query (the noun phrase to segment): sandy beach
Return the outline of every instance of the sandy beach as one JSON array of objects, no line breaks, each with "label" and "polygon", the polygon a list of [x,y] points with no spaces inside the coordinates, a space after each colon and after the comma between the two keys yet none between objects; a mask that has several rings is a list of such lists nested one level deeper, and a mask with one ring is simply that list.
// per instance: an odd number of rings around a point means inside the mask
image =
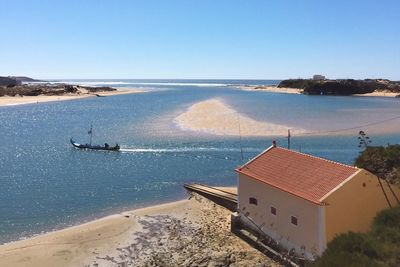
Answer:
[{"label": "sandy beach", "polygon": [[[249,91],[256,91],[269,92],[276,93],[295,94],[302,94],[303,90],[302,89],[288,88],[273,86],[239,86],[238,88],[242,90]],[[395,97],[399,95],[399,93],[396,93],[388,91],[376,91],[372,93],[362,94],[355,94],[351,96],[377,97]]]},{"label": "sandy beach", "polygon": [[291,132],[298,134],[305,132],[304,129],[290,127],[290,126],[258,121],[239,113],[219,99],[212,99],[200,102],[193,105],[186,111],[181,114],[174,119],[175,122],[182,130],[191,131],[203,132],[211,134],[220,135],[239,136],[239,131],[242,136],[278,136],[287,134],[288,129],[291,129]]},{"label": "sandy beach", "polygon": [[48,102],[61,101],[72,100],[90,97],[96,97],[97,95],[102,96],[111,96],[116,95],[138,93],[143,93],[147,91],[136,89],[131,89],[127,89],[114,91],[107,91],[101,92],[91,93],[86,90],[80,90],[78,94],[65,94],[60,96],[56,95],[50,95],[28,96],[4,96],[0,97],[0,106],[9,106],[29,104],[36,104]]},{"label": "sandy beach", "polygon": [[276,93],[295,94],[300,94],[304,91],[302,89],[288,88],[279,87],[275,86],[239,86],[238,88],[242,90],[249,91],[256,91],[269,92]]},{"label": "sandy beach", "polygon": [[28,266],[32,267],[53,266],[179,266],[210,266],[210,261],[216,264],[223,262],[227,266],[232,263],[237,266],[279,266],[230,232],[230,212],[226,209],[218,206],[194,193],[190,199],[144,208],[110,216],[88,223],[39,236],[27,240],[19,241],[0,246],[0,266]]},{"label": "sandy beach", "polygon": [[352,96],[364,96],[381,97],[395,97],[399,95],[400,95],[399,93],[396,93],[388,91],[376,91],[372,93],[362,94],[355,94]]}]

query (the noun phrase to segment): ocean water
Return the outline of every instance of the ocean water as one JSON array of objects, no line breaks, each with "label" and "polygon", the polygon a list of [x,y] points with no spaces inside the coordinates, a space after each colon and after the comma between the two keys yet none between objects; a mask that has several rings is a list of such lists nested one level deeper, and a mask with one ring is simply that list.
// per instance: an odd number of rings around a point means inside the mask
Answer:
[{"label": "ocean water", "polygon": [[[0,107],[0,244],[76,224],[116,212],[184,198],[186,194],[182,183],[199,182],[214,185],[236,185],[235,168],[268,147],[274,139],[282,146],[286,146],[286,137],[260,137],[256,138],[219,136],[182,131],[174,124],[173,119],[193,103],[213,98],[219,98],[234,108],[252,118],[310,129],[310,134],[305,136],[291,136],[293,149],[345,163],[351,164],[360,151],[357,145],[357,134],[360,129],[366,130],[376,146],[400,142],[400,131],[395,130],[400,121],[394,118],[400,115],[400,100],[392,98],[350,97],[324,97],[241,91],[235,85],[275,84],[279,81],[207,80],[69,80],[65,82],[87,85],[144,88],[146,93],[18,106]],[[123,149],[120,153],[109,152],[81,151],[73,148],[68,142],[71,136],[78,142],[89,142],[87,130],[93,124],[93,143],[118,142]],[[387,133],[382,133],[381,129],[388,129]]]}]

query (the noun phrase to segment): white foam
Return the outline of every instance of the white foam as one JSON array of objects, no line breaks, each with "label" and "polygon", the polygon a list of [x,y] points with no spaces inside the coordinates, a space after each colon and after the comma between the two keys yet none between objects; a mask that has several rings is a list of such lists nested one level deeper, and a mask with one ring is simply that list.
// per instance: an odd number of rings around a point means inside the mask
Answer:
[{"label": "white foam", "polygon": [[64,80],[66,81],[57,81],[35,82],[28,82],[31,84],[44,84],[48,83],[53,84],[66,84],[94,86],[109,85],[152,85],[173,86],[186,86],[209,87],[216,87],[227,86],[230,84],[216,83],[188,83],[166,82],[137,82],[131,81],[133,82],[111,81],[70,81]]},{"label": "white foam", "polygon": [[87,86],[93,85],[91,86],[98,85],[123,85],[132,84],[132,83],[117,81],[113,82],[109,81],[110,82],[98,81],[91,81],[93,82],[85,81],[50,81],[46,82],[33,82],[31,83],[44,84],[48,83],[53,84],[64,84],[83,85],[89,85]]},{"label": "white foam", "polygon": [[216,83],[188,83],[164,82],[133,82],[129,84],[148,85],[154,85],[173,86],[190,86],[207,87],[216,87],[227,86],[230,84]]}]

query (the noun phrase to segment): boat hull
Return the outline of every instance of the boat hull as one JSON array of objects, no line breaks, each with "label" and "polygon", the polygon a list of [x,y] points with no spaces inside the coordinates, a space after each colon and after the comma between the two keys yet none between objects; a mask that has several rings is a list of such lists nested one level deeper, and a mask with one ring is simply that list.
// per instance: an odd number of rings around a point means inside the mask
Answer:
[{"label": "boat hull", "polygon": [[119,145],[113,146],[101,146],[97,145],[81,144],[74,142],[72,138],[71,137],[70,142],[75,148],[82,149],[94,150],[111,151],[119,151],[120,149]]}]

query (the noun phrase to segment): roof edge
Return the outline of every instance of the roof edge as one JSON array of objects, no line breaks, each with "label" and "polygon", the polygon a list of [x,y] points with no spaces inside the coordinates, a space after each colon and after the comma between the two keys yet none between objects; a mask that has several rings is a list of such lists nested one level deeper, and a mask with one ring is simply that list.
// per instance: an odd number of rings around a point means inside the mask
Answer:
[{"label": "roof edge", "polygon": [[301,152],[289,149],[282,147],[278,147],[281,149],[298,154],[313,158],[325,161],[336,164],[347,167],[352,168],[358,171],[360,168],[342,163],[328,159],[321,157],[309,154],[308,154]]},{"label": "roof edge", "polygon": [[238,172],[250,178],[258,181],[262,183],[277,189],[283,192],[285,192],[296,197],[300,198],[304,200],[320,206],[324,206],[325,204],[321,201],[314,201],[301,196],[292,192],[288,190],[286,190],[280,187],[264,181],[260,179],[259,179],[252,175],[241,171],[242,170],[235,170]]},{"label": "roof edge", "polygon": [[266,149],[256,156],[238,168],[239,170],[243,168],[266,153],[273,148],[277,148],[288,151],[294,153],[309,157],[321,160],[335,164],[343,166],[354,169],[356,173],[359,169],[360,171],[360,168],[335,161],[321,157],[293,150],[278,146],[271,145],[271,146]]},{"label": "roof edge", "polygon": [[362,171],[365,169],[358,168],[358,170],[343,181],[335,187],[322,197],[318,200],[321,202],[322,202],[328,197],[352,179]]},{"label": "roof edge", "polygon": [[258,158],[273,148],[277,147],[273,145],[272,145],[266,149],[256,156],[248,161],[244,164],[238,168],[234,170],[240,172],[240,170]]}]

